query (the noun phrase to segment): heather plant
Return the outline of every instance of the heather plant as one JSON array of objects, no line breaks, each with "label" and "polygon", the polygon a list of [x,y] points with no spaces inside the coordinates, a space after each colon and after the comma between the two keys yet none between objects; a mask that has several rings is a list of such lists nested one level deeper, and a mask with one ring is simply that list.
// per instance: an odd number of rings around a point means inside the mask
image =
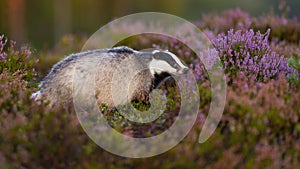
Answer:
[{"label": "heather plant", "polygon": [[1,89],[0,94],[0,124],[1,128],[0,133],[0,166],[4,168],[71,168],[74,166],[78,166],[83,165],[83,161],[86,161],[89,156],[94,150],[95,145],[89,141],[87,137],[83,132],[76,118],[75,114],[70,114],[66,108],[57,107],[56,109],[50,110],[46,105],[42,104],[38,105],[29,98],[34,89],[29,89],[21,73],[17,72],[12,76],[9,72],[2,72],[0,75],[0,85]]},{"label": "heather plant", "polygon": [[270,46],[272,50],[273,51],[279,54],[279,55],[283,55],[287,58],[289,58],[294,55],[298,55],[296,54],[299,53],[300,49],[298,44],[292,43],[290,43],[286,41],[280,41],[277,39],[272,39],[270,42]]},{"label": "heather plant", "polygon": [[[299,90],[291,88],[286,78],[273,79],[266,83],[257,82],[246,77],[243,72],[239,72],[237,76],[229,87],[227,97],[227,103],[220,123],[217,129],[209,140],[202,144],[197,143],[198,136],[207,115],[206,113],[209,106],[200,108],[197,123],[187,137],[182,143],[166,153],[161,155],[146,159],[132,159],[127,164],[131,167],[158,168],[219,168],[295,168],[299,165],[299,142],[298,140],[300,131],[299,122],[299,106],[295,103],[299,103],[300,95]],[[161,162],[162,158],[164,162]]]},{"label": "heather plant", "polygon": [[265,82],[271,79],[277,78],[280,73],[288,75],[296,72],[287,65],[287,60],[284,56],[272,51],[268,39],[270,32],[270,28],[266,33],[254,32],[252,29],[244,31],[240,30],[235,31],[232,29],[226,34],[219,34],[217,38],[212,42],[216,48],[223,63],[225,72],[229,74],[229,77],[234,77],[239,71],[244,72],[247,77],[253,78],[259,81]]},{"label": "heather plant", "polygon": [[250,28],[252,24],[251,18],[250,18],[249,14],[245,12],[238,8],[236,9],[232,9],[223,11],[221,14],[213,13],[204,14],[202,17],[202,20],[195,23],[198,26],[202,29],[206,29],[213,30],[213,32],[217,34],[228,31],[228,30],[233,29],[240,29],[245,30]]},{"label": "heather plant", "polygon": [[291,19],[284,16],[280,16],[273,14],[275,13],[270,13],[269,15],[253,19],[253,28],[257,30],[261,30],[263,31],[272,28],[272,31],[270,35],[271,38],[276,38],[280,40],[285,40],[289,42],[298,42],[300,39],[300,28],[299,19],[295,17]]},{"label": "heather plant", "polygon": [[13,74],[17,72],[21,73],[23,75],[22,78],[27,81],[28,81],[32,80],[35,74],[35,72],[32,66],[32,65],[37,62],[35,61],[30,58],[32,53],[31,53],[30,49],[26,46],[22,47],[20,51],[15,49],[15,43],[17,42],[11,41],[8,45],[8,40],[3,36],[5,35],[1,35],[0,38],[0,73],[7,72]]},{"label": "heather plant", "polygon": [[[228,139],[227,143],[231,146],[238,145],[240,151],[243,155],[245,167],[254,168],[260,168],[264,166],[270,166],[270,168],[291,167],[297,165],[299,157],[299,153],[296,151],[290,151],[290,148],[296,150],[300,143],[295,139],[299,137],[299,106],[294,104],[299,102],[299,90],[291,88],[286,78],[278,78],[278,80],[272,80],[267,83],[258,83],[247,78],[240,72],[238,76],[234,81],[232,86],[230,87],[228,95],[228,104],[225,109],[223,119],[224,120],[220,125],[224,125],[225,128],[221,127],[222,132],[226,135],[224,139]],[[254,159],[257,163],[252,163]]]},{"label": "heather plant", "polygon": [[[84,168],[87,167],[84,161],[91,160],[96,162],[95,156],[91,156],[97,149],[95,144],[88,140],[88,138],[83,132],[77,120],[75,113],[71,113],[73,108],[66,104],[64,107],[58,106],[50,108],[44,103],[38,104],[29,98],[36,88],[29,84],[33,82],[34,71],[32,68],[32,61],[30,61],[30,50],[26,48],[22,48],[19,52],[14,47],[15,43],[11,41],[10,46],[7,46],[7,39],[3,40],[4,36],[1,36],[1,58],[0,63],[1,67],[0,78],[0,124],[1,128],[0,133],[0,164],[1,168],[73,168],[73,166]],[[103,153],[98,151],[98,155]]]}]

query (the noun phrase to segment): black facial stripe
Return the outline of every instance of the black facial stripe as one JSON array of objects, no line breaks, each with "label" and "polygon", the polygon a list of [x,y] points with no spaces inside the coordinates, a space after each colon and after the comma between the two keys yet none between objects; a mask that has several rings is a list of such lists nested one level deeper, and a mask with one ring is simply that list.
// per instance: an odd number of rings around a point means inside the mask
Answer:
[{"label": "black facial stripe", "polygon": [[171,66],[177,69],[179,68],[178,63],[174,60],[172,56],[164,52],[158,52],[154,54],[154,58],[159,60],[163,60],[170,64]]}]

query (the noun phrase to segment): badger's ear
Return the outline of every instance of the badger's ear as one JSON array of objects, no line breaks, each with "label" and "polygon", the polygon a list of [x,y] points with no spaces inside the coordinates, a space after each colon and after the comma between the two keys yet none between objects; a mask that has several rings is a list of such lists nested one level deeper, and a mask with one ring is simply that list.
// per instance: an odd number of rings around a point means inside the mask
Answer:
[{"label": "badger's ear", "polygon": [[153,50],[152,53],[153,54],[160,52],[160,50]]}]

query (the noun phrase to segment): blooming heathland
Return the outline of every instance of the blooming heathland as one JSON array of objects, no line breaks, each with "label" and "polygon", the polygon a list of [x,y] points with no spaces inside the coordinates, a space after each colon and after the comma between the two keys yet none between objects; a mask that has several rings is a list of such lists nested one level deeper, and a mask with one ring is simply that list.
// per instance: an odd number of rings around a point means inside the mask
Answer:
[{"label": "blooming heathland", "polygon": [[[71,105],[56,105],[55,109],[48,108],[46,103],[38,104],[31,100],[30,96],[37,88],[37,79],[43,77],[55,62],[61,59],[61,55],[78,51],[83,41],[70,35],[63,38],[54,49],[33,54],[31,49],[26,47],[17,50],[13,41],[9,41],[3,34],[0,38],[0,166],[4,168],[166,168],[297,168],[300,164],[300,87],[299,82],[300,60],[300,23],[298,18],[291,19],[273,14],[252,18],[245,12],[238,9],[226,11],[222,15],[214,14],[208,14],[200,21],[195,22],[210,39],[215,50],[204,50],[196,54],[183,43],[198,37],[188,33],[182,41],[159,35],[141,35],[129,38],[119,43],[119,45],[126,45],[138,50],[151,47],[167,49],[175,53],[187,63],[192,69],[198,83],[199,93],[201,97],[198,113],[197,122],[187,137],[173,149],[161,155],[146,159],[127,159],[115,156],[101,149],[87,137],[77,120],[76,116]],[[227,77],[227,101],[221,121],[211,138],[203,144],[197,144],[198,135],[203,125],[210,107],[211,94],[208,76],[202,62],[204,56],[213,56],[216,52],[219,57]],[[136,124],[127,120],[117,111],[109,112],[104,105],[101,110],[111,126],[120,132],[132,137],[148,137],[162,133],[170,127],[176,119],[180,105],[180,100],[173,85],[163,87],[169,90],[164,93],[171,99],[168,103],[170,109],[154,122],[145,124]],[[119,32],[134,31],[132,23],[123,27],[113,28]],[[214,66],[215,58],[209,57],[204,60],[209,66],[209,70]],[[142,102],[136,102],[136,107],[145,108]],[[141,28],[147,25],[136,24]],[[40,62],[36,62],[36,58],[40,58]],[[178,32],[184,33],[184,28]]]}]

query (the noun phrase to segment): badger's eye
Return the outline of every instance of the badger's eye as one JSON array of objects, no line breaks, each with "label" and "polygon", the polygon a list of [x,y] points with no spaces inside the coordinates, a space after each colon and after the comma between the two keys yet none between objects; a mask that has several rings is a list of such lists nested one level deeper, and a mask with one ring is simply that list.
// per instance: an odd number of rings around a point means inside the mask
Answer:
[{"label": "badger's eye", "polygon": [[177,64],[173,64],[173,66],[174,68],[179,69],[179,66]]}]

